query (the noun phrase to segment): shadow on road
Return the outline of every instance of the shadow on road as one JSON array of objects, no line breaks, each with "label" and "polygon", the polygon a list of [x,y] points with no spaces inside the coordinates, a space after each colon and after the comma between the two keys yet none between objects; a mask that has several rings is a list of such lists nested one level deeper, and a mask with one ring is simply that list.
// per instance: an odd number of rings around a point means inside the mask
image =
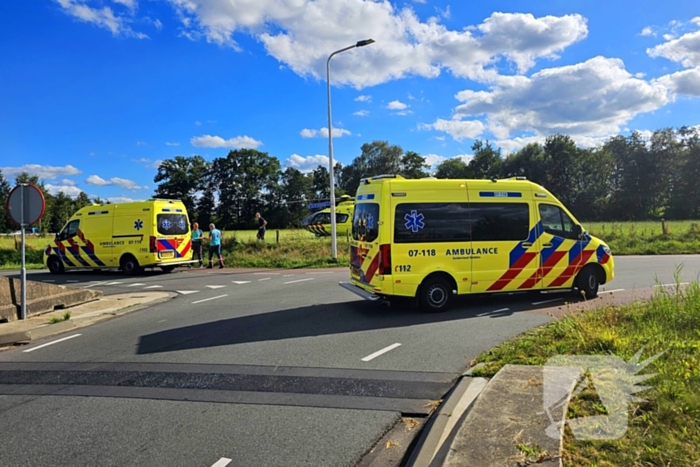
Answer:
[{"label": "shadow on road", "polygon": [[238,317],[166,330],[140,337],[137,349],[138,355],[257,342],[328,335],[412,326],[481,317],[498,318],[512,315],[517,312],[530,311],[563,304],[565,300],[571,303],[577,301],[573,294],[539,295],[539,300],[556,297],[565,298],[559,302],[538,306],[532,305],[533,294],[476,297],[460,297],[453,310],[436,314],[425,313],[406,306],[387,308],[377,303],[362,301],[317,305]]}]

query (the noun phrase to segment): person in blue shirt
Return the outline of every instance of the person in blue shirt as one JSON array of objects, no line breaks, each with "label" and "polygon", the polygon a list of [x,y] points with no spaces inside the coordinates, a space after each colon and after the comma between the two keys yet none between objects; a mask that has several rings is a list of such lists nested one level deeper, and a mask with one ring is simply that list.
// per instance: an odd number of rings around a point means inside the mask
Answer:
[{"label": "person in blue shirt", "polygon": [[213,268],[212,258],[215,253],[218,257],[220,264],[219,269],[224,268],[224,263],[221,251],[221,231],[215,228],[215,224],[211,223],[209,226],[209,264],[207,268]]},{"label": "person in blue shirt", "polygon": [[[202,244],[203,233],[196,221],[192,225],[191,237],[192,243],[192,253],[193,251],[192,259],[194,259],[196,254],[199,261],[199,267],[202,268],[203,267]],[[192,269],[192,263],[188,266]]]}]

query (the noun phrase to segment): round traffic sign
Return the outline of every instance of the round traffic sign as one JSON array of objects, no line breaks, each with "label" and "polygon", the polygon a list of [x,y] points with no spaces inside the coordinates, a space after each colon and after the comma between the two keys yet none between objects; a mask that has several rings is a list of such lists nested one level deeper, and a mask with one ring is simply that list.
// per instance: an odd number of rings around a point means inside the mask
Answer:
[{"label": "round traffic sign", "polygon": [[21,184],[14,187],[9,194],[7,202],[7,211],[11,219],[17,224],[21,226],[29,226],[37,222],[44,214],[46,205],[44,196],[41,190],[36,186],[32,184]]}]

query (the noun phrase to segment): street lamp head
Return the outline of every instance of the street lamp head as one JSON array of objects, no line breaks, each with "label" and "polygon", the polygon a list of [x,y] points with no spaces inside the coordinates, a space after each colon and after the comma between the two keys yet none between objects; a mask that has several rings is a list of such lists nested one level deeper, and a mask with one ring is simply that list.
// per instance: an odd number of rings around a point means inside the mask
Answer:
[{"label": "street lamp head", "polygon": [[369,45],[375,42],[373,39],[366,39],[368,40],[363,40],[359,41],[356,43],[356,47],[362,47],[368,45]]}]

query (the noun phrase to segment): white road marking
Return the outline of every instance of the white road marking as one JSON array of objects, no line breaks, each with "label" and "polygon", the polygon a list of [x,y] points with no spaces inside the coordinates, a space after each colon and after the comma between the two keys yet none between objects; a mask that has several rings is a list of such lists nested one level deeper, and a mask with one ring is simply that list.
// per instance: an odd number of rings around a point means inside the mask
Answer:
[{"label": "white road marking", "polygon": [[204,287],[214,289],[227,287],[224,285],[208,285]]},{"label": "white road marking", "polygon": [[184,295],[190,294],[198,292],[199,291],[185,290],[181,291],[179,290],[175,292],[177,292]]},{"label": "white road marking", "polygon": [[82,288],[88,288],[100,285],[106,285],[106,281],[101,281],[103,282],[97,281],[92,281],[90,282],[95,282],[85,286]]},{"label": "white road marking", "polygon": [[22,351],[26,353],[36,350],[64,341],[80,336],[82,335],[80,334],[77,334],[63,338],[35,347]]},{"label": "white road marking", "polygon": [[285,275],[281,276],[283,277],[288,277],[296,275],[294,274],[287,274]]},{"label": "white road marking", "polygon": [[503,308],[497,310],[486,312],[479,314],[475,315],[478,316],[484,316],[490,314],[503,312],[508,311],[510,311],[510,308]]},{"label": "white road marking", "polygon": [[232,281],[232,283],[239,284],[239,285],[242,284],[246,284],[251,282],[249,281]]},{"label": "white road marking", "polygon": [[111,282],[104,284],[105,285],[119,285],[123,283],[124,282]]},{"label": "white road marking", "polygon": [[611,293],[623,291],[626,289],[615,289],[611,290],[603,291],[599,292],[599,294],[606,293]]},{"label": "white road marking", "polygon": [[395,343],[385,348],[371,354],[361,359],[362,361],[366,362],[370,361],[375,358],[400,346],[402,345],[399,343]]},{"label": "white road marking", "polygon": [[284,282],[284,284],[289,284],[301,282],[307,281],[314,280],[314,278],[308,278],[304,279],[301,279],[292,281]]},{"label": "white road marking", "polygon": [[687,282],[682,282],[678,284],[674,283],[664,284],[658,284],[653,287],[669,287],[679,285],[685,285],[689,283]]},{"label": "white road marking", "polygon": [[144,288],[146,289],[161,288],[164,286],[160,285],[154,285],[150,286]]},{"label": "white road marking", "polygon": [[130,287],[143,286],[147,284],[142,283],[132,283],[134,284],[130,284],[125,287]]},{"label": "white road marking", "polygon": [[200,300],[198,301],[192,302],[192,304],[196,304],[200,303],[217,299],[222,298],[228,296],[227,294],[223,294],[225,295],[218,296]]},{"label": "white road marking", "polygon": [[267,278],[262,278],[257,281],[264,281],[272,279],[269,277],[265,277]]},{"label": "white road marking", "polygon": [[547,303],[549,303],[561,300],[564,298],[553,298],[555,299],[550,299],[542,301],[534,302],[532,302],[532,305],[539,305]]},{"label": "white road marking", "polygon": [[167,320],[168,319],[165,319],[158,321],[158,323],[166,322]]},{"label": "white road marking", "polygon": [[223,467],[227,466],[231,461],[232,463],[232,459],[225,458],[221,458],[214,464],[210,467]]}]

